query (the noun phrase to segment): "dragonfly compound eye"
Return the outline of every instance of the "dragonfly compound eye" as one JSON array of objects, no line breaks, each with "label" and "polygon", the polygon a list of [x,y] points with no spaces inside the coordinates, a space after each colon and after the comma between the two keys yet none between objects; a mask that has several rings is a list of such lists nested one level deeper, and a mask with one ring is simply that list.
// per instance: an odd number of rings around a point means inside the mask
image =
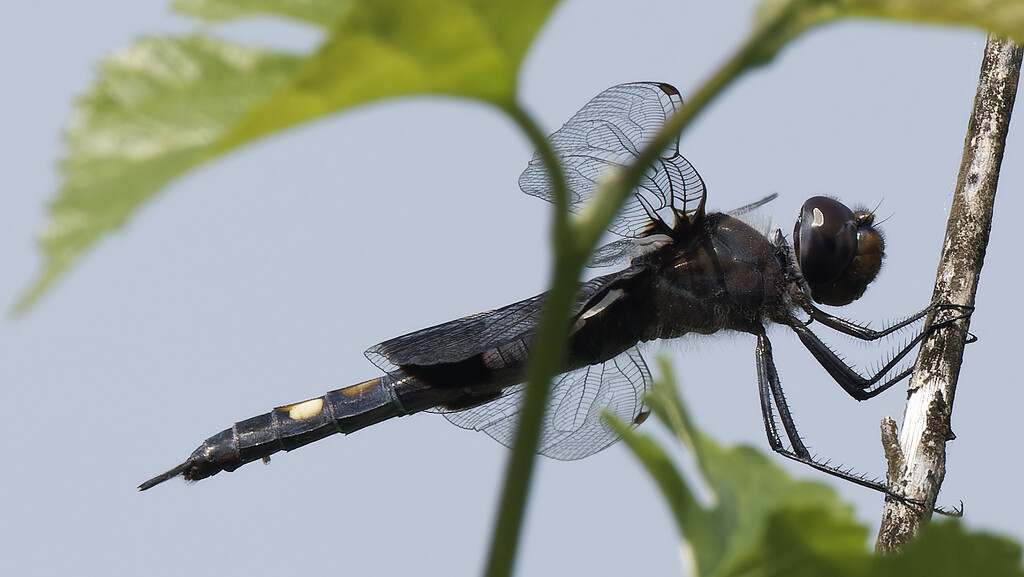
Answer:
[{"label": "dragonfly compound eye", "polygon": [[868,285],[875,279],[880,269],[884,255],[884,240],[880,232],[872,226],[874,215],[867,211],[853,211],[835,199],[819,196],[808,199],[803,205],[794,230],[794,247],[796,258],[805,279],[811,289],[813,299],[822,304],[841,306],[860,298]]}]

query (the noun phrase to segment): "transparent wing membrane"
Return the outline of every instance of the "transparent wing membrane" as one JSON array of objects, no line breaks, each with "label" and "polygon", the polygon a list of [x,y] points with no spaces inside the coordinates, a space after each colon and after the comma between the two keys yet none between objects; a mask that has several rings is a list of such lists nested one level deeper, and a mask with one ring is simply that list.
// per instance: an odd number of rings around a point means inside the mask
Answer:
[{"label": "transparent wing membrane", "polygon": [[[634,423],[645,410],[643,396],[651,379],[650,373],[638,349],[633,348],[601,364],[588,366],[559,376],[554,383],[545,412],[538,453],[558,460],[577,460],[598,452],[617,441],[619,437],[603,420],[602,416],[606,411],[623,422]],[[497,441],[509,447],[513,446],[526,389],[525,383],[507,388],[500,399],[462,411],[445,413],[445,417],[454,424],[465,429],[483,431]]]},{"label": "transparent wing membrane", "polygon": [[[570,196],[570,209],[578,213],[594,195],[598,183],[607,173],[633,163],[641,150],[649,144],[668,118],[684,105],[675,87],[665,84],[643,82],[619,85],[602,92],[579,111],[561,128],[550,136],[550,140],[565,169]],[[629,239],[650,234],[653,222],[663,225],[662,231],[674,229],[680,219],[703,209],[706,190],[703,181],[692,165],[679,154],[677,138],[647,170],[639,185],[609,227],[609,231]],[[521,189],[527,194],[553,202],[553,194],[548,175],[539,156],[535,156],[519,179]]]}]

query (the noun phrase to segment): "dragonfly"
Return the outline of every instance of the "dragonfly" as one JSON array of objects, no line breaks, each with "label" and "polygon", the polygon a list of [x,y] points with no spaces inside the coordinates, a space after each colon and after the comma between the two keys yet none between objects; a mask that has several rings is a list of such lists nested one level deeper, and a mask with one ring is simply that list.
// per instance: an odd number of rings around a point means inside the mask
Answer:
[{"label": "dragonfly", "polygon": [[[737,217],[775,196],[730,213],[705,211],[706,187],[699,173],[679,152],[677,137],[648,169],[607,230],[621,238],[596,250],[593,265],[619,269],[581,283],[573,302],[567,347],[560,373],[551,385],[538,452],[561,461],[588,457],[619,440],[604,414],[638,426],[648,414],[643,395],[653,380],[638,346],[648,342],[727,330],[753,335],[759,395],[769,446],[778,453],[832,475],[887,493],[885,485],[813,458],[799,434],[785,398],[765,325],[779,323],[794,331],[802,344],[845,392],[860,401],[874,397],[911,373],[900,364],[928,332],[923,327],[874,374],[862,375],[831,350],[810,327],[813,322],[861,340],[878,340],[915,323],[936,309],[934,304],[878,331],[827,313],[817,305],[843,306],[861,297],[880,272],[885,246],[870,210],[852,210],[832,197],[818,196],[806,200],[798,214],[791,246],[779,229],[767,235]],[[547,298],[544,293],[508,306],[462,318],[382,342],[367,350],[365,355],[384,375],[244,420],[205,440],[182,464],[139,485],[141,491],[178,476],[193,482],[339,433],[347,434],[392,418],[427,411],[441,412],[456,426],[484,432],[508,447],[513,443],[525,393],[526,365]],[[565,171],[572,211],[581,212],[595,195],[598,181],[630,164],[683,103],[679,91],[667,83],[639,82],[613,86],[592,99],[549,139]],[[527,194],[554,203],[551,181],[539,155],[535,155],[519,179],[520,189]]]}]

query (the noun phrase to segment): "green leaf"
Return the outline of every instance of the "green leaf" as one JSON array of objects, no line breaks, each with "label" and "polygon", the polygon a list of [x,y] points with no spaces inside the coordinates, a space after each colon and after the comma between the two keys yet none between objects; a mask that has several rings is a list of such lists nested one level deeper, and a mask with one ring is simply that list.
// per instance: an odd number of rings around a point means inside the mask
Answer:
[{"label": "green leaf", "polygon": [[225,150],[267,134],[333,112],[372,101],[408,94],[441,94],[474,98],[506,107],[514,102],[516,74],[529,43],[553,6],[552,0],[509,3],[497,3],[486,0],[441,0],[409,2],[402,0],[369,0],[352,4],[318,52],[307,60],[284,89],[249,112],[243,121],[217,143],[213,150]]},{"label": "green leaf", "polygon": [[973,27],[1024,42],[1024,2],[1017,0],[764,0],[758,9],[756,23],[760,25],[770,22],[780,22],[779,15],[785,13],[783,31],[772,45],[777,47],[814,25],[843,18],[874,18]]},{"label": "green leaf", "polygon": [[958,521],[928,524],[917,539],[899,554],[882,556],[871,555],[867,547],[868,529],[857,523],[850,505],[840,502],[832,488],[821,483],[795,480],[768,458],[750,447],[723,448],[698,430],[690,420],[673,384],[668,366],[662,362],[664,378],[656,382],[648,400],[655,415],[693,455],[703,481],[712,496],[710,505],[702,505],[665,450],[645,435],[621,423],[612,423],[662,491],[692,555],[694,574],[700,576],[871,577],[926,575],[930,577],[973,575],[1023,577],[1020,546],[1001,537],[965,532]]},{"label": "green leaf", "polygon": [[909,575],[948,576],[1024,577],[1024,568],[1021,564],[1022,549],[1020,545],[1006,538],[984,533],[968,533],[958,519],[952,521],[934,522],[924,526],[916,539],[910,542],[898,555],[875,556],[873,574],[882,577],[901,577]]},{"label": "green leaf", "polygon": [[180,13],[197,17],[210,22],[219,22],[243,17],[264,16],[281,16],[304,21],[316,25],[326,27],[337,20],[346,9],[353,3],[349,0],[175,0],[172,7]]},{"label": "green leaf", "polygon": [[790,577],[847,576],[876,576],[870,568],[872,557],[866,549],[867,529],[855,522],[852,515],[842,514],[820,504],[788,503],[784,508],[772,511],[765,517],[761,537],[720,575],[774,575]]},{"label": "green leaf", "polygon": [[123,225],[134,212],[170,181],[200,163],[209,144],[236,122],[245,109],[274,91],[299,66],[299,58],[222,43],[199,35],[176,39],[147,37],[104,61],[100,67],[101,78],[76,105],[76,110],[65,135],[69,152],[61,164],[64,180],[58,195],[49,208],[49,217],[39,242],[46,255],[45,268],[17,306],[23,310],[76,261],[97,239]]},{"label": "green leaf", "polygon": [[844,0],[840,2],[844,15],[858,17],[871,17],[935,23],[962,26],[972,26],[1024,42],[1024,3],[1017,0]]},{"label": "green leaf", "polygon": [[295,56],[249,48],[200,36],[143,39],[101,63],[98,83],[79,102],[67,132],[68,154],[62,165],[64,179],[40,240],[46,259],[44,268],[14,308],[23,312],[100,238],[121,226],[145,203],[176,178],[199,165],[264,136],[322,116],[380,99],[413,94],[442,94],[474,98],[508,108],[514,101],[517,71],[532,40],[555,4],[555,0],[496,2],[488,0],[351,0],[344,2],[280,0],[179,0],[178,9],[214,20],[256,14],[279,14],[332,26],[324,44],[311,56]]},{"label": "green leaf", "polygon": [[[706,507],[700,506],[665,452],[651,448],[654,443],[635,430],[619,427],[629,447],[645,446],[644,451],[635,453],[652,474],[661,479],[677,478],[678,486],[667,487],[660,479],[657,483],[672,507],[682,533],[691,546],[698,576],[720,576],[748,574],[754,561],[763,569],[774,567],[787,571],[816,558],[820,550],[829,550],[829,559],[836,555],[847,558],[864,552],[867,530],[856,524],[851,506],[839,501],[834,491],[824,484],[794,479],[763,455],[750,447],[724,448],[695,428],[688,416],[675,388],[667,364],[662,363],[664,378],[655,383],[648,401],[654,413],[693,455],[714,502]],[[807,527],[811,535],[830,535],[826,543],[805,543],[805,549],[767,547],[767,539],[785,536],[768,531],[774,525]]]}]

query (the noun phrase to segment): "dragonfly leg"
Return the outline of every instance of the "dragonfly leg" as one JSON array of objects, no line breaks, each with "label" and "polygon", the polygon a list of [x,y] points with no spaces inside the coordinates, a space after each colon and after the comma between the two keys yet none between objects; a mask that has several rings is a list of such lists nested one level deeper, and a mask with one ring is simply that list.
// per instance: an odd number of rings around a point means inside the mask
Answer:
[{"label": "dragonfly leg", "polygon": [[[784,394],[773,358],[771,343],[763,330],[757,334],[758,343],[755,350],[760,399],[765,427],[770,447],[774,452],[828,474],[893,497],[899,498],[883,483],[819,461],[812,457],[800,437]],[[776,407],[791,448],[787,447],[781,438],[772,404]]]},{"label": "dragonfly leg", "polygon": [[[757,333],[758,342],[755,351],[758,377],[759,393],[765,427],[770,447],[778,454],[830,475],[885,494],[887,499],[896,499],[914,506],[922,503],[906,498],[894,492],[885,484],[880,481],[867,478],[848,469],[843,469],[818,460],[811,456],[799,434],[784,394],[773,358],[771,344],[763,329]],[[777,408],[779,418],[783,424],[783,428],[790,443],[790,448],[785,445],[779,432],[773,405]],[[932,511],[945,515],[958,516],[958,512],[936,507]]]},{"label": "dragonfly leg", "polygon": [[930,329],[970,317],[974,307],[934,301],[923,309],[898,322],[892,324],[880,330],[875,330],[863,325],[835,316],[820,309],[808,301],[799,303],[802,309],[809,315],[811,319],[837,331],[864,341],[873,341],[887,336],[919,321],[930,314],[948,310],[960,313],[952,317],[938,322],[933,319],[921,331],[926,332]]},{"label": "dragonfly leg", "polygon": [[[763,330],[758,335],[758,343],[755,351],[758,376],[759,394],[764,422],[769,443],[773,451],[800,461],[810,460],[810,454],[800,437],[785,399],[773,358],[771,344]],[[773,398],[777,407],[784,429],[792,447],[791,451],[786,448],[779,433],[773,409]]]},{"label": "dragonfly leg", "polygon": [[869,399],[883,392],[910,374],[911,367],[876,386],[879,381],[905,358],[925,336],[926,332],[919,333],[875,373],[866,377],[861,375],[838,356],[808,327],[794,317],[788,325],[798,336],[801,342],[819,363],[845,392],[855,399],[861,401]]},{"label": "dragonfly leg", "polygon": [[[872,336],[864,340],[873,340],[889,334],[919,319],[923,316],[937,310],[960,310],[961,314],[926,325],[883,366],[873,374],[864,377],[851,367],[837,355],[803,322],[793,316],[783,321],[799,336],[801,342],[819,363],[850,396],[860,401],[866,400],[876,396],[907,377],[913,370],[909,367],[887,380],[881,380],[891,371],[933,330],[940,328],[967,317],[970,313],[969,307],[954,305],[933,304],[904,321],[885,330],[877,332],[871,330]],[[846,326],[864,329],[847,321],[841,321]],[[859,336],[846,330],[837,329],[852,336]],[[826,325],[834,328],[838,327],[831,325]]]}]

